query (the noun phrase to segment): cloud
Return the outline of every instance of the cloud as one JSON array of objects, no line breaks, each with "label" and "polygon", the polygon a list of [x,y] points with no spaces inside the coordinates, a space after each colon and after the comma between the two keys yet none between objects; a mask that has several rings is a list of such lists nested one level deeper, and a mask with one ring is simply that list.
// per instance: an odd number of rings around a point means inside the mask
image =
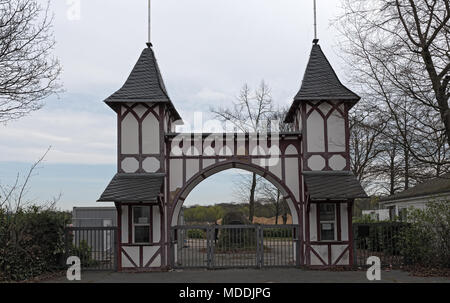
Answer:
[{"label": "cloud", "polygon": [[17,121],[13,121],[5,126],[0,127],[0,143],[1,161],[33,162],[43,155],[48,146],[53,146],[46,158],[46,162],[51,163],[108,164],[113,164],[116,160],[116,127],[115,116],[112,112],[111,115],[92,113],[83,111],[44,109]]}]

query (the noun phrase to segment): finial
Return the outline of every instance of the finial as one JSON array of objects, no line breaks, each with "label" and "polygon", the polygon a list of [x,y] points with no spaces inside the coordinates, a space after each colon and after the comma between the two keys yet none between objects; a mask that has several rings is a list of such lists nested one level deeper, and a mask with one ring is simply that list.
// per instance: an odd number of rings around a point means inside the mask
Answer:
[{"label": "finial", "polygon": [[319,41],[319,39],[314,39],[313,42],[313,44],[317,45]]},{"label": "finial", "polygon": [[313,0],[314,6],[314,41],[316,41],[317,39],[317,42],[313,42],[316,44],[317,44],[318,41],[317,35],[317,13],[316,0]]},{"label": "finial", "polygon": [[[148,39],[147,46],[152,47],[151,46],[151,0],[148,0]],[[150,46],[149,45],[150,43]]]}]

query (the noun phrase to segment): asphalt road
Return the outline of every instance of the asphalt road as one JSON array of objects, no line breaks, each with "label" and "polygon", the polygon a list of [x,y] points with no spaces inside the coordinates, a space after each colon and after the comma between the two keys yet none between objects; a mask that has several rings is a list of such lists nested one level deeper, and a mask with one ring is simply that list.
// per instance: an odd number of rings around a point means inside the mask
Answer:
[{"label": "asphalt road", "polygon": [[[416,277],[412,276],[407,272],[395,270],[389,271],[382,271],[381,276],[381,281],[369,281],[367,280],[365,271],[347,271],[343,272],[310,270],[297,269],[293,268],[283,269],[272,268],[274,269],[238,269],[216,270],[184,270],[165,272],[130,273],[122,272],[103,272],[85,271],[81,273],[81,282],[86,283],[380,283],[450,283],[450,279],[441,277]],[[65,276],[44,282],[57,283],[78,283],[66,280]]]}]

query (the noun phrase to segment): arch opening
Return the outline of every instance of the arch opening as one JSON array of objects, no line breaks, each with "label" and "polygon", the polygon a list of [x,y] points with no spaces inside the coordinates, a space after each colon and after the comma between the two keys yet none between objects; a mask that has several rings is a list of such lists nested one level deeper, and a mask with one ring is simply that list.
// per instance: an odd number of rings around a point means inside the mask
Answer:
[{"label": "arch opening", "polygon": [[254,173],[263,178],[277,189],[280,191],[280,197],[285,199],[292,217],[292,224],[301,224],[301,216],[298,204],[292,191],[278,177],[266,170],[253,164],[233,161],[225,161],[227,162],[218,163],[202,170],[187,181],[185,185],[178,193],[175,198],[171,215],[170,226],[173,227],[178,225],[178,219],[183,206],[190,193],[201,183],[207,179],[222,172],[233,169],[237,169]]}]

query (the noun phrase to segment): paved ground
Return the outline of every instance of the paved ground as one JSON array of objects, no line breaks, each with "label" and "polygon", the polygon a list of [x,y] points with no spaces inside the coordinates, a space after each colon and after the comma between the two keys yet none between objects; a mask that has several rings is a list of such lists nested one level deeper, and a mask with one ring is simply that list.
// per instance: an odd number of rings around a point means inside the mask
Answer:
[{"label": "paved ground", "polygon": [[[296,269],[264,269],[260,270],[252,269],[238,270],[240,269],[232,269],[228,270],[190,270],[166,272],[138,273],[96,272],[82,271],[81,282],[88,283],[277,283],[319,283],[323,282],[332,283],[364,283],[371,282],[366,279],[366,273],[362,271],[332,272],[330,271],[315,271]],[[411,276],[406,272],[394,270],[395,271],[382,271],[381,276],[381,282],[388,283],[437,283],[441,282],[450,283],[450,279],[434,277],[428,278],[415,277]],[[58,279],[47,281],[52,283],[68,282],[64,276]]]}]

